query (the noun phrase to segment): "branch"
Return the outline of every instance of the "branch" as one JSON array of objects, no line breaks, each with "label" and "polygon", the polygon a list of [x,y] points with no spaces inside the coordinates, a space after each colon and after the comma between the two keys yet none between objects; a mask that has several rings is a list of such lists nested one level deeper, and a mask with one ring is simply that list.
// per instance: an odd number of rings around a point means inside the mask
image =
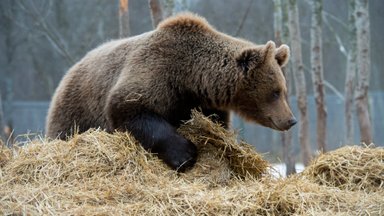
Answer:
[{"label": "branch", "polygon": [[[324,85],[327,87],[336,95],[342,100],[344,101],[345,99],[343,95],[340,91],[338,91],[336,87],[329,82],[327,80],[323,79]],[[310,75],[311,75],[311,73],[310,69],[306,66],[304,66],[304,71]]]},{"label": "branch", "polygon": [[327,16],[335,21],[341,25],[341,26],[347,30],[348,29],[348,25],[340,19],[332,14],[330,14],[330,13],[323,10],[323,15]]},{"label": "branch", "polygon": [[[340,24],[346,29],[348,29],[348,25],[343,21],[337,17],[324,10],[322,11],[323,15],[325,15],[329,17]],[[304,1],[307,2],[309,5],[310,3],[310,1]]]},{"label": "branch", "polygon": [[343,102],[345,99],[342,93],[335,88],[335,86],[334,86],[326,80],[324,79],[323,81],[325,86],[329,88],[331,91],[335,93],[335,95],[337,95]]},{"label": "branch", "polygon": [[62,39],[60,36],[60,34],[56,33],[54,29],[49,26],[45,21],[45,17],[41,16],[35,5],[34,1],[30,1],[34,12],[30,12],[26,7],[21,1],[17,1],[20,7],[23,11],[31,16],[37,24],[35,25],[40,25],[43,32],[47,37],[52,44],[62,56],[64,56],[68,63],[71,65],[75,63],[74,59],[72,57],[68,52],[63,44]]},{"label": "branch", "polygon": [[235,33],[235,36],[238,36],[243,27],[245,21],[249,13],[251,6],[253,2],[253,0],[250,0],[247,8],[246,9],[246,10],[243,16],[238,28]]},{"label": "branch", "polygon": [[339,46],[339,49],[342,54],[344,54],[345,58],[346,56],[347,58],[348,54],[346,50],[345,47],[342,42],[341,38],[339,36],[333,28],[329,23],[327,17],[323,15],[323,20],[326,25],[329,29],[334,35]]},{"label": "branch", "polygon": [[[6,7],[2,8],[0,8],[0,13],[7,21],[5,22],[11,22],[15,24],[19,27],[26,30],[26,34],[25,35],[29,33],[35,27],[30,25],[28,26],[26,26],[25,23],[21,22],[14,18],[12,18],[12,11],[13,7],[8,5]],[[15,2],[19,4],[18,1],[13,1]]]},{"label": "branch", "polygon": [[35,16],[39,19],[40,19],[40,23],[42,24],[43,29],[48,35],[53,42],[57,45],[59,49],[62,53],[66,59],[70,64],[71,65],[75,63],[75,61],[69,53],[65,47],[63,40],[61,36],[55,29],[55,28],[50,27],[48,23],[45,22],[46,18],[40,15],[41,13],[37,9],[34,1],[31,1],[32,5],[33,8],[35,12]]}]

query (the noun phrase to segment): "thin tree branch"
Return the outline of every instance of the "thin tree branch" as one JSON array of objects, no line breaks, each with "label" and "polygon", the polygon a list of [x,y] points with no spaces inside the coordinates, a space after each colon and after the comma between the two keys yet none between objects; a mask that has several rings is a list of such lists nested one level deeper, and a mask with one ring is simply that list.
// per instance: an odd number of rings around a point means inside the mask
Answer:
[{"label": "thin tree branch", "polygon": [[335,93],[335,95],[337,95],[340,99],[344,101],[345,99],[342,93],[336,89],[334,85],[331,84],[331,83],[324,79],[323,81],[325,86],[329,88],[331,91]]},{"label": "thin tree branch", "polygon": [[239,25],[238,28],[235,33],[235,36],[238,36],[243,27],[243,26],[248,15],[252,4],[253,2],[253,0],[250,0],[248,5]]},{"label": "thin tree branch", "polygon": [[26,7],[21,1],[17,1],[21,9],[32,17],[36,23],[36,25],[39,25],[43,31],[43,32],[47,37],[52,44],[62,56],[64,56],[67,61],[70,65],[74,64],[75,62],[71,55],[70,55],[66,49],[64,43],[63,45],[63,40],[60,36],[60,34],[56,33],[54,29],[49,26],[45,21],[44,17],[41,16],[35,5],[34,1],[31,1],[31,7],[33,8],[34,12],[30,12]]},{"label": "thin tree branch", "polygon": [[346,51],[345,46],[344,46],[342,41],[338,34],[336,32],[331,25],[330,25],[326,16],[323,16],[323,20],[326,25],[329,29],[334,35],[337,42],[338,43],[340,52],[346,57],[348,56],[348,52]]},{"label": "thin tree branch", "polygon": [[334,15],[329,13],[329,12],[323,10],[323,15],[327,16],[335,21],[340,24],[343,28],[347,30],[348,29],[348,25],[339,18],[335,16]]},{"label": "thin tree branch", "polygon": [[[341,92],[337,90],[337,88],[328,81],[324,79],[323,81],[325,86],[327,87],[336,95],[342,100],[344,101],[345,99],[342,93]],[[310,75],[311,71],[307,66],[304,66],[304,71],[308,74]]]}]

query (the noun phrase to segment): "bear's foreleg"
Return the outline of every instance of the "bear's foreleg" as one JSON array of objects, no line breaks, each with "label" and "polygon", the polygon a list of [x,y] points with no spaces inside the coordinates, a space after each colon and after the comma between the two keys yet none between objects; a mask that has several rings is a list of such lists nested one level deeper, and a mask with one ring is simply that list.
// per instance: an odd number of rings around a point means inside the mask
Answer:
[{"label": "bear's foreleg", "polygon": [[230,116],[229,112],[225,111],[223,111],[215,109],[202,109],[202,113],[206,116],[208,117],[208,116],[214,121],[220,123],[223,127],[227,129],[229,128]]},{"label": "bear's foreleg", "polygon": [[135,138],[139,141],[146,150],[157,154],[159,158],[172,168],[180,172],[182,172],[191,167],[195,164],[197,157],[197,149],[195,145],[177,133],[175,128],[160,116],[154,113],[147,113],[138,114],[128,120],[122,121],[122,116],[118,116],[119,119],[114,123],[121,122],[120,125],[112,124],[114,129],[130,131]]}]

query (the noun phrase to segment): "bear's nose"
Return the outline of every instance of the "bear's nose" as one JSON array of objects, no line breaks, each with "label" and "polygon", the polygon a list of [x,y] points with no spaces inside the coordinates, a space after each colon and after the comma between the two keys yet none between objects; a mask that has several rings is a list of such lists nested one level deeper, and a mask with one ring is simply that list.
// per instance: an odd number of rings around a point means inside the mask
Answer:
[{"label": "bear's nose", "polygon": [[294,117],[289,120],[288,121],[289,128],[293,126],[297,123],[297,121]]}]

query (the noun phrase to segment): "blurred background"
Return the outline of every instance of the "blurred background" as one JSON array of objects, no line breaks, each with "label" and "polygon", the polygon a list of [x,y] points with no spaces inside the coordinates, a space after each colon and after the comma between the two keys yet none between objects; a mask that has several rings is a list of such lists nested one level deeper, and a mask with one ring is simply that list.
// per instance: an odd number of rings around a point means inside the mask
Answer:
[{"label": "blurred background", "polygon": [[[25,134],[44,134],[45,119],[50,100],[59,82],[68,69],[88,52],[102,43],[127,35],[132,36],[154,29],[149,2],[145,0],[114,1],[108,0],[0,0],[0,123],[3,128],[3,137],[13,134],[9,141],[25,138]],[[347,144],[359,144],[360,140],[359,128],[356,113],[352,116],[352,137],[346,137],[345,109],[345,86],[347,74],[347,54],[352,49],[349,24],[350,0],[322,0],[321,22],[323,76],[327,122],[325,143],[328,151]],[[261,45],[269,40],[276,40],[276,5],[282,4],[281,9],[283,28],[290,23],[283,18],[289,8],[288,1],[246,0],[239,1],[229,0],[161,0],[156,2],[160,3],[163,17],[185,10],[194,12],[204,17],[218,30],[233,36],[244,38]],[[370,0],[368,10],[370,36],[369,49],[370,54],[368,107],[372,126],[373,141],[377,145],[383,145],[384,135],[384,72],[383,38],[384,32],[384,0]],[[311,30],[313,11],[313,0],[289,0],[289,4],[294,3],[298,9],[298,19],[303,71],[305,76],[308,120],[310,153],[316,154],[317,115],[311,68]],[[235,116],[233,120],[233,126],[238,132],[241,138],[254,145],[259,152],[269,152],[268,157],[272,160],[283,160],[282,134],[244,121]],[[299,127],[295,126],[292,131],[291,149],[293,157],[298,161],[303,160],[300,151]],[[294,80],[291,76],[295,73],[295,66],[290,66],[289,80],[291,92],[290,101],[296,117],[300,120],[300,115],[297,103]],[[291,40],[282,38],[281,42],[290,44]]]}]

